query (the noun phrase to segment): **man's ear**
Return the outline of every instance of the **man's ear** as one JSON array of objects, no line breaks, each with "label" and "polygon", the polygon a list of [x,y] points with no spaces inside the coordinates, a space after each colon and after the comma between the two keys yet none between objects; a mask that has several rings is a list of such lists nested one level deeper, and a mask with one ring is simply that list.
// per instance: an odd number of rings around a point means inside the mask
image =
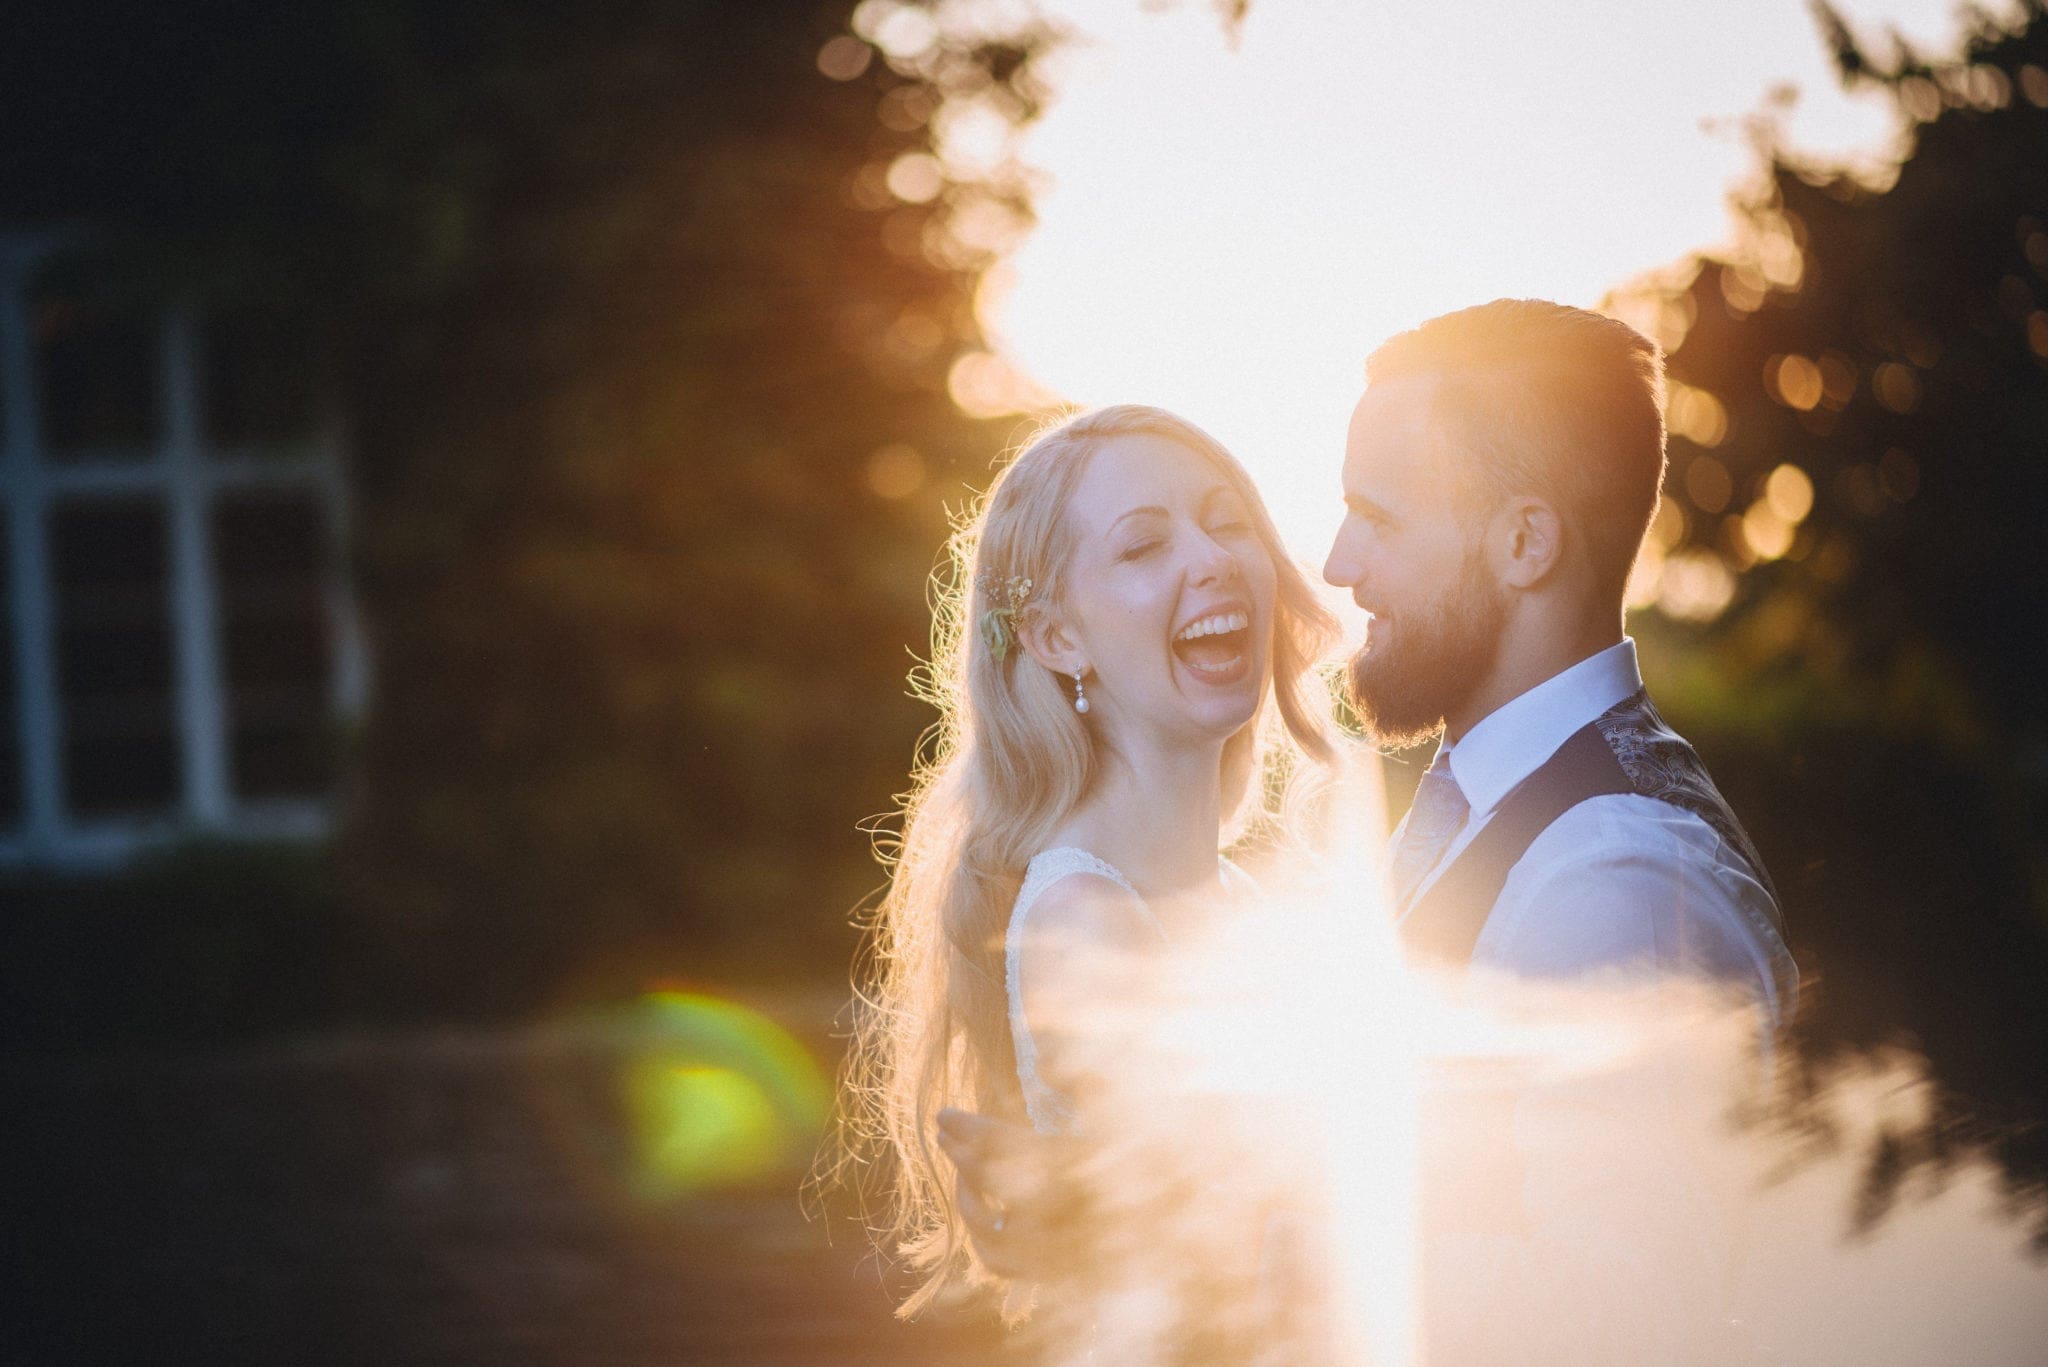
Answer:
[{"label": "man's ear", "polygon": [[1566,524],[1553,505],[1542,498],[1526,495],[1509,500],[1492,518],[1489,539],[1490,558],[1500,582],[1509,587],[1527,589],[1540,585],[1557,571],[1565,555]]},{"label": "man's ear", "polygon": [[1071,632],[1056,614],[1041,609],[1028,612],[1017,626],[1017,642],[1034,662],[1047,669],[1063,675],[1071,675],[1077,670],[1087,670],[1088,662]]}]

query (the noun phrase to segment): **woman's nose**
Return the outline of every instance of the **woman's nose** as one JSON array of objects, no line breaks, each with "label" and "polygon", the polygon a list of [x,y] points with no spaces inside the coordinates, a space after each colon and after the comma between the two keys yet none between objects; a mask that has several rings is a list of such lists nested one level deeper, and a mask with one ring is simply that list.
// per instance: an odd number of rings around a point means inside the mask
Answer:
[{"label": "woman's nose", "polygon": [[1227,581],[1238,576],[1242,568],[1237,556],[1230,548],[1205,535],[1202,539],[1192,568],[1193,580],[1196,584]]}]

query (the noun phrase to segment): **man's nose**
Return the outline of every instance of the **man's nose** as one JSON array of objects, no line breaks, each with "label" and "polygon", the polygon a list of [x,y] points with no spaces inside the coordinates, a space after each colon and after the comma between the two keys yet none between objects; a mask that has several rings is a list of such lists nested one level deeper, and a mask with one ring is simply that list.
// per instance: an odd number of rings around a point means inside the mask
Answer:
[{"label": "man's nose", "polygon": [[1322,569],[1322,575],[1326,583],[1338,588],[1355,588],[1362,576],[1361,560],[1348,545],[1344,535],[1341,531],[1334,540]]}]

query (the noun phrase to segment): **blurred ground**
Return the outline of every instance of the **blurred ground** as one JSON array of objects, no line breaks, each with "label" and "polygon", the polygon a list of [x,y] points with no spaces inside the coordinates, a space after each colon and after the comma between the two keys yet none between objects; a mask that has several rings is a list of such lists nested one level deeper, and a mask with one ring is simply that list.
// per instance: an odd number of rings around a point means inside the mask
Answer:
[{"label": "blurred ground", "polygon": [[606,1175],[605,1134],[564,1120],[562,1100],[537,1085],[536,1060],[557,1046],[527,1033],[328,1037],[282,1047],[70,1057],[10,1055],[0,1065],[15,1131],[4,1217],[17,1245],[11,1360],[41,1362],[624,1364],[951,1364],[987,1361],[998,1349],[965,1329],[896,1326],[872,1256],[803,1217],[792,1177],[752,1192],[654,1208],[630,1201]]}]

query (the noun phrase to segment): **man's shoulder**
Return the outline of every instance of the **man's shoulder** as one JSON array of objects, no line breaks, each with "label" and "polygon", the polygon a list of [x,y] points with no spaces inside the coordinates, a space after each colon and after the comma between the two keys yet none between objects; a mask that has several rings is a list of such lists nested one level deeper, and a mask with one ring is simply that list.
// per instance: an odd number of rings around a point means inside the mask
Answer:
[{"label": "man's shoulder", "polygon": [[1599,864],[1623,856],[1654,864],[1675,865],[1723,861],[1732,853],[1724,836],[1698,812],[1665,796],[1639,792],[1596,794],[1567,809],[1533,839],[1521,864],[1562,866]]},{"label": "man's shoulder", "polygon": [[1538,911],[1550,925],[1566,919],[1651,936],[1668,936],[1676,924],[1698,921],[1741,922],[1737,907],[1747,901],[1766,908],[1772,897],[1747,860],[1716,827],[1694,811],[1658,797],[1629,793],[1593,796],[1567,810],[1536,837],[1511,872],[1497,904],[1495,920],[1512,922],[1520,911]]},{"label": "man's shoulder", "polygon": [[1513,871],[1480,940],[1474,959],[1527,972],[1555,974],[1635,962],[1758,981],[1767,999],[1775,1000],[1773,963],[1782,955],[1771,891],[1756,878],[1750,864],[1709,822],[1685,807],[1641,794],[1610,794],[1585,800],[1566,812],[1539,836]]},{"label": "man's shoulder", "polygon": [[1634,792],[1701,815],[1701,805],[1726,806],[1695,747],[1667,722],[1645,691],[1639,691],[1601,714],[1592,724],[1606,744]]}]

